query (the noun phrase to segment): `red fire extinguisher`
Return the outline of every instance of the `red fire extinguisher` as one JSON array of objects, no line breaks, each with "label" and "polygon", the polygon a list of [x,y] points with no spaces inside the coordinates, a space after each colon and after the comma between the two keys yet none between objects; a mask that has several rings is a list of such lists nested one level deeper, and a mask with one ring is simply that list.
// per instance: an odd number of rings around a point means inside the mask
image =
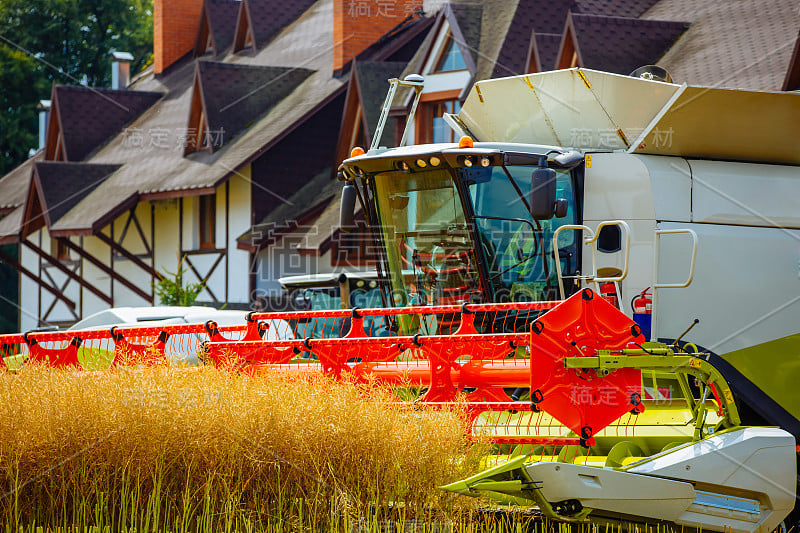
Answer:
[{"label": "red fire extinguisher", "polygon": [[615,307],[619,308],[618,298],[615,283],[602,283],[600,286],[600,290],[601,296]]},{"label": "red fire extinguisher", "polygon": [[633,311],[633,319],[640,327],[646,339],[650,339],[652,318],[652,294],[649,292],[651,287],[648,287],[632,299],[631,304]]}]

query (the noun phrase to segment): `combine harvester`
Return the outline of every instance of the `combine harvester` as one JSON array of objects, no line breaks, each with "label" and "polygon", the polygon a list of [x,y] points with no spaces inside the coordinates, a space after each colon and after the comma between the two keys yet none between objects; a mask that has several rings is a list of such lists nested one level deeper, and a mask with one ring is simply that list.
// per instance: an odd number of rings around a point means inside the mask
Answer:
[{"label": "combine harvester", "polygon": [[417,405],[447,407],[467,401],[470,437],[495,443],[483,472],[443,488],[470,496],[484,495],[507,504],[533,506],[556,520],[661,522],[714,531],[772,531],[793,511],[798,480],[796,436],[800,435],[800,335],[798,331],[800,250],[800,95],[701,88],[648,79],[573,69],[475,83],[460,113],[444,117],[462,138],[458,144],[378,147],[391,104],[407,98],[415,111],[424,81],[418,76],[393,81],[370,151],[358,149],[343,164],[342,229],[353,228],[357,201],[372,230],[379,258],[382,308],[250,314],[246,325],[224,328],[213,324],[0,336],[4,354],[60,366],[78,366],[88,355],[103,354],[116,364],[141,364],[164,358],[167,339],[185,353],[199,352],[207,363],[244,372],[324,373],[390,386]]}]

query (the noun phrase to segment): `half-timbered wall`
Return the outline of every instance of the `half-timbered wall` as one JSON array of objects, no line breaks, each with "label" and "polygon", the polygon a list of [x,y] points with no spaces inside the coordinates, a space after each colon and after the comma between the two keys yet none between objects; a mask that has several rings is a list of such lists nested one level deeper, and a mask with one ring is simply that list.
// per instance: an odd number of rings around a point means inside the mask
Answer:
[{"label": "half-timbered wall", "polygon": [[[180,255],[184,255],[185,283],[206,280],[207,287],[198,298],[198,303],[243,307],[249,304],[249,253],[236,248],[235,238],[249,229],[251,224],[250,172],[249,166],[227,183],[217,188],[214,227],[215,233],[214,248],[200,249],[199,244],[199,201],[197,197],[190,197],[139,202],[135,207],[117,218],[103,230],[103,236],[70,237],[69,241],[84,254],[70,248],[68,258],[57,261],[58,246],[45,227],[27,237],[28,244],[20,244],[22,265],[63,296],[57,297],[43,285],[21,275],[20,294],[20,324],[23,331],[50,325],[66,326],[94,313],[112,307],[159,305],[153,294],[154,273],[176,272]],[[72,278],[63,269],[73,272]]]}]

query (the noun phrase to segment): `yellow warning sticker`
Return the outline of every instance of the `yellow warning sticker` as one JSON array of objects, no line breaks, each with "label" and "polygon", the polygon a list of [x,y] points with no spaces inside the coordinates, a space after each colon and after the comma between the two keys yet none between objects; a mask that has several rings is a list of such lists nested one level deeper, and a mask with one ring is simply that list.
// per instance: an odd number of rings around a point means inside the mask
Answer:
[{"label": "yellow warning sticker", "polygon": [[592,168],[592,156],[591,154],[587,154],[585,157],[585,168],[590,169],[588,168]]},{"label": "yellow warning sticker", "polygon": [[732,393],[730,389],[726,389],[722,392],[725,398],[728,403],[733,403],[734,399]]},{"label": "yellow warning sticker", "polygon": [[579,69],[577,72],[579,76],[585,85],[588,89],[591,89],[591,84],[584,73]]},{"label": "yellow warning sticker", "polygon": [[689,360],[689,365],[691,368],[700,369],[701,365],[701,361],[697,358],[693,358]]},{"label": "yellow warning sticker", "polygon": [[480,86],[476,84],[475,87],[476,92],[480,102],[483,103],[484,103],[484,99],[481,92]]},{"label": "yellow warning sticker", "polygon": [[529,78],[529,77],[525,76],[527,77],[524,78],[526,82],[528,87],[533,90],[534,88]]}]

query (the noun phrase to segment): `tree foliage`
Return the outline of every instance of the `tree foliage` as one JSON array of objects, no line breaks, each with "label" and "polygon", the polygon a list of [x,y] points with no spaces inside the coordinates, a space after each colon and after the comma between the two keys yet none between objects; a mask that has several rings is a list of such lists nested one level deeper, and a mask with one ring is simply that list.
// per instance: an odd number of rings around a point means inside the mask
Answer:
[{"label": "tree foliage", "polygon": [[184,277],[186,270],[183,265],[184,259],[182,257],[178,263],[176,272],[170,272],[165,269],[163,278],[154,284],[156,297],[158,296],[160,305],[171,306],[191,306],[205,287],[204,283],[184,283]]},{"label": "tree foliage", "polygon": [[0,174],[4,174],[27,157],[28,151],[37,145],[38,122],[35,110],[39,100],[49,98],[52,84],[86,84],[92,86],[109,86],[111,77],[110,51],[126,51],[132,53],[135,59],[130,69],[135,73],[152,60],[152,0],[1,0],[0,5]]}]

